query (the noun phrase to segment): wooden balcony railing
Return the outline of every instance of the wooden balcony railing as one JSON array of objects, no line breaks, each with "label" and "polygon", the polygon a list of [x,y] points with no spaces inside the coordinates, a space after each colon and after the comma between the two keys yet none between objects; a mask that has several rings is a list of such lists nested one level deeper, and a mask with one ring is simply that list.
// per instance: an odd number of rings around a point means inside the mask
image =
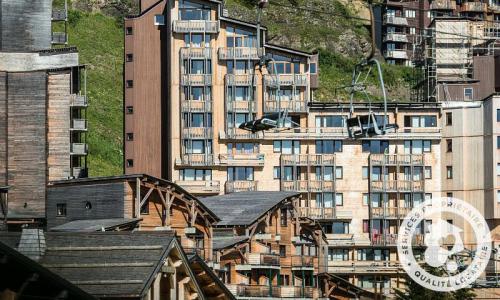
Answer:
[{"label": "wooden balcony railing", "polygon": [[228,113],[229,112],[251,112],[249,111],[255,112],[257,108],[255,102],[253,101],[228,101],[226,105]]},{"label": "wooden balcony railing", "polygon": [[249,191],[257,191],[258,181],[248,180],[237,180],[235,181],[228,181],[225,183],[225,187],[226,193],[240,192]]},{"label": "wooden balcony railing", "polygon": [[71,125],[70,129],[74,131],[87,131],[87,120],[85,119],[72,119],[71,121]]},{"label": "wooden balcony railing", "polygon": [[307,112],[308,110],[307,101],[297,100],[287,101],[289,100],[281,100],[278,106],[278,101],[272,100],[266,100],[264,104],[264,111],[267,112],[276,112],[281,111],[286,109],[290,112]]},{"label": "wooden balcony railing", "polygon": [[184,47],[180,49],[180,55],[181,59],[195,58],[196,59],[211,59],[212,57],[212,48],[208,47]]},{"label": "wooden balcony railing", "polygon": [[247,140],[245,139],[251,140],[255,140],[261,138],[261,134],[257,133],[252,133],[246,130],[244,130],[237,128],[228,128],[228,129],[224,131],[220,131],[219,134],[220,139],[240,139]]},{"label": "wooden balcony railing", "polygon": [[190,192],[196,194],[204,194],[219,193],[220,191],[220,181],[205,181],[185,180],[180,180],[175,182],[177,184],[185,189]]},{"label": "wooden balcony railing", "polygon": [[278,254],[256,253],[246,253],[248,264],[252,265],[263,266],[280,266],[280,257]]},{"label": "wooden balcony railing", "polygon": [[182,129],[182,138],[185,139],[213,139],[213,128],[209,127],[188,127]]},{"label": "wooden balcony railing", "polygon": [[314,192],[335,191],[335,186],[334,181],[318,180],[281,180],[281,190],[286,191],[310,192]]},{"label": "wooden balcony railing", "polygon": [[370,163],[372,166],[393,165],[413,165],[424,166],[424,154],[370,154]]},{"label": "wooden balcony railing", "polygon": [[411,208],[405,207],[373,207],[371,208],[372,218],[398,218],[402,219],[406,217],[406,216],[411,210]]},{"label": "wooden balcony railing", "polygon": [[191,33],[189,32],[195,33],[199,32],[200,33],[204,32],[209,33],[218,33],[220,28],[219,21],[201,20],[174,20],[173,23],[173,31],[177,33]]},{"label": "wooden balcony railing", "polygon": [[258,78],[256,75],[244,74],[226,74],[225,77],[225,82],[227,86],[250,86],[253,84],[255,87],[257,84]]},{"label": "wooden balcony railing", "polygon": [[181,85],[188,86],[186,85],[196,86],[200,86],[211,85],[212,83],[212,75],[210,74],[183,74],[181,77]]},{"label": "wooden balcony railing", "polygon": [[301,207],[297,209],[299,210],[300,217],[307,217],[313,219],[352,219],[354,213],[350,210],[346,210],[341,208],[325,207]]},{"label": "wooden balcony railing", "polygon": [[309,165],[316,166],[335,166],[335,154],[282,154],[280,160],[281,158],[281,165],[296,165],[305,166]]},{"label": "wooden balcony railing", "polygon": [[276,298],[316,298],[315,291],[317,295],[316,288],[312,287],[288,286],[276,286],[262,285],[226,284],[226,286],[236,297],[261,298],[269,298],[267,297]]},{"label": "wooden balcony railing", "polygon": [[71,146],[71,154],[74,155],[87,155],[88,147],[89,146],[85,143],[72,143]]},{"label": "wooden balcony railing", "polygon": [[381,246],[394,246],[397,244],[398,236],[397,234],[378,234],[372,233],[371,237],[372,245]]},{"label": "wooden balcony railing", "polygon": [[295,255],[291,257],[292,267],[306,267],[310,268],[314,267],[314,261],[315,257],[313,256],[309,256]]},{"label": "wooden balcony railing", "polygon": [[191,100],[185,100],[181,101],[181,106],[182,112],[211,112],[212,110],[212,101]]},{"label": "wooden balcony railing", "polygon": [[68,37],[66,33],[64,32],[52,32],[52,44],[67,44],[68,40]]},{"label": "wooden balcony railing", "polygon": [[461,5],[461,10],[465,12],[486,12],[487,10],[487,3],[479,2],[466,2]]},{"label": "wooden balcony railing", "polygon": [[354,261],[351,260],[347,261],[328,261],[328,272],[345,274],[350,273],[394,273],[402,270],[400,262],[396,261],[376,261],[372,260],[360,261],[361,260]]},{"label": "wooden balcony railing", "polygon": [[[258,48],[252,47],[229,47],[225,48],[221,47],[218,51],[219,60],[245,59],[246,60],[247,59],[258,60],[259,58]],[[262,47],[259,52],[263,53],[264,49]]]},{"label": "wooden balcony railing", "polygon": [[267,86],[276,87],[279,82],[280,87],[281,86],[308,86],[309,84],[309,80],[307,74],[280,74],[276,75],[270,74],[266,74],[268,75],[264,75],[264,82]]},{"label": "wooden balcony railing", "polygon": [[425,186],[424,180],[383,180],[379,181],[370,181],[370,188],[372,192],[424,192],[424,184]]},{"label": "wooden balcony railing", "polygon": [[212,154],[184,154],[180,156],[182,157],[176,159],[176,165],[183,166],[181,165],[190,166],[210,166],[214,165],[214,155]]},{"label": "wooden balcony railing", "polygon": [[71,94],[70,97],[70,105],[74,107],[87,107],[88,105],[86,96],[82,95],[75,94]]},{"label": "wooden balcony railing", "polygon": [[219,161],[221,165],[240,166],[263,166],[265,161],[264,158],[265,158],[264,154],[258,153],[253,153],[245,154],[219,154]]},{"label": "wooden balcony railing", "polygon": [[433,10],[455,10],[456,8],[456,3],[455,1],[447,0],[433,0],[430,5],[430,9]]},{"label": "wooden balcony railing", "polygon": [[395,16],[391,15],[384,15],[383,19],[383,23],[385,24],[389,24],[405,26],[408,25],[408,22],[406,18],[404,17]]}]

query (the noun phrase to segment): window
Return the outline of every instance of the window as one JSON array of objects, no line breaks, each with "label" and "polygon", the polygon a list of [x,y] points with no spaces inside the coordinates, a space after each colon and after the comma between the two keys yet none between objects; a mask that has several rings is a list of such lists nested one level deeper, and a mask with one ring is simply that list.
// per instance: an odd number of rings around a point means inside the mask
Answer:
[{"label": "window", "polygon": [[332,115],[330,116],[316,116],[315,123],[316,121],[315,126],[318,127],[344,127],[344,122],[345,118],[342,116],[336,115]]},{"label": "window", "polygon": [[133,31],[132,27],[126,27],[126,31],[125,29],[126,35],[132,35],[133,33]]},{"label": "window", "polygon": [[286,245],[280,245],[279,247],[279,251],[280,257],[286,257]]},{"label": "window", "polygon": [[500,190],[497,190],[497,203],[500,203]]},{"label": "window", "polygon": [[228,181],[236,181],[241,180],[246,181],[244,180],[250,181],[254,180],[254,171],[253,167],[228,167],[227,174]]},{"label": "window", "polygon": [[349,232],[349,222],[333,222],[332,225],[332,233],[335,234],[348,234]]},{"label": "window", "polygon": [[154,25],[165,25],[164,16],[165,15],[155,15],[154,18]]},{"label": "window", "polygon": [[343,177],[343,167],[341,166],[337,166],[335,169],[335,178],[338,179],[342,179]]},{"label": "window", "polygon": [[500,176],[500,163],[497,163],[496,172],[497,172],[497,176]]},{"label": "window", "polygon": [[406,9],[405,12],[405,17],[408,18],[415,18],[416,16],[416,11],[414,10]]},{"label": "window", "polygon": [[447,196],[448,200],[452,200],[453,197],[453,193],[452,192],[448,192],[447,194],[446,192],[446,198]]},{"label": "window", "polygon": [[179,179],[185,181],[208,181],[212,180],[212,170],[210,169],[181,169],[179,175]]},{"label": "window", "polygon": [[431,179],[432,177],[432,167],[430,166],[425,166],[424,171],[425,179]]},{"label": "window", "polygon": [[446,115],[446,124],[447,126],[451,126],[452,124],[452,114],[451,112],[447,112]]},{"label": "window", "polygon": [[287,226],[288,211],[287,208],[282,208],[280,212],[281,224],[281,226]]},{"label": "window", "polygon": [[363,166],[362,169],[362,179],[368,179],[369,177],[369,167],[367,166]]},{"label": "window", "polygon": [[126,162],[126,166],[129,167],[133,167],[133,159],[127,159]]},{"label": "window", "polygon": [[127,141],[133,141],[134,135],[133,133],[127,133],[126,136]]},{"label": "window", "polygon": [[452,166],[448,166],[446,167],[447,175],[447,179],[452,179],[453,177],[453,170]]},{"label": "window", "polygon": [[364,206],[368,206],[369,204],[369,195],[368,193],[364,193],[362,194],[362,198],[363,202],[362,200]]},{"label": "window", "polygon": [[467,87],[469,88],[464,88],[464,100],[473,100],[473,88]]},{"label": "window", "polygon": [[184,140],[184,153],[187,154],[197,154],[212,153],[212,143],[210,139],[209,141],[203,140]]},{"label": "window", "polygon": [[427,127],[437,127],[437,116],[433,115],[406,115],[408,116],[404,116],[404,127],[414,127],[418,128]]},{"label": "window", "polygon": [[126,87],[128,88],[132,88],[133,86],[133,80],[126,80]]},{"label": "window", "polygon": [[429,204],[432,200],[432,193],[426,193],[425,196],[425,201],[429,201]]},{"label": "window", "polygon": [[127,106],[126,109],[126,113],[129,114],[133,114],[133,106]]},{"label": "window", "polygon": [[133,54],[129,53],[127,54],[126,55],[126,62],[132,62],[133,60]]},{"label": "window", "polygon": [[315,195],[316,207],[322,207],[329,208],[333,207],[334,198],[334,194],[325,192],[326,193],[318,193]]},{"label": "window", "polygon": [[317,140],[316,143],[316,153],[319,154],[332,154],[338,152],[342,152],[342,141],[340,140]]},{"label": "window", "polygon": [[315,63],[310,63],[309,66],[309,70],[310,74],[316,74],[317,72],[317,64]]},{"label": "window", "polygon": [[373,154],[382,154],[388,151],[389,146],[389,142],[384,140],[363,140],[362,143],[362,151],[365,152],[369,152]]},{"label": "window", "polygon": [[56,215],[59,216],[66,216],[67,211],[66,210],[66,204],[58,203],[60,204],[56,204]]},{"label": "window", "polygon": [[424,152],[431,152],[431,141],[429,140],[407,140],[405,141],[404,142],[404,153],[407,154],[421,154]]},{"label": "window", "polygon": [[336,193],[335,196],[335,205],[338,206],[343,206],[343,194],[341,193]]},{"label": "window", "polygon": [[369,220],[363,220],[363,233],[368,233],[369,231]]},{"label": "window", "polygon": [[416,33],[416,28],[414,27],[409,27],[409,32],[408,33],[412,35],[415,35]]},{"label": "window", "polygon": [[500,136],[497,136],[497,149],[500,149]]},{"label": "window", "polygon": [[389,249],[358,249],[357,254],[357,259],[360,261],[374,260],[375,261],[382,261],[389,260],[390,258],[390,254]]},{"label": "window", "polygon": [[281,175],[280,176],[281,170],[282,169],[278,166],[274,166],[276,167],[273,167],[273,179],[280,179]]},{"label": "window", "polygon": [[453,144],[451,139],[447,139],[446,142],[446,152],[452,152],[452,148],[453,148],[452,146]]},{"label": "window", "polygon": [[328,260],[331,261],[345,261],[349,260],[349,251],[350,250],[346,249],[328,248]]},{"label": "window", "polygon": [[281,141],[278,140],[273,142],[273,150],[275,153],[292,154],[300,154],[300,141],[285,140]]},{"label": "window", "polygon": [[496,118],[497,122],[500,122],[500,109],[497,109],[496,112]]}]

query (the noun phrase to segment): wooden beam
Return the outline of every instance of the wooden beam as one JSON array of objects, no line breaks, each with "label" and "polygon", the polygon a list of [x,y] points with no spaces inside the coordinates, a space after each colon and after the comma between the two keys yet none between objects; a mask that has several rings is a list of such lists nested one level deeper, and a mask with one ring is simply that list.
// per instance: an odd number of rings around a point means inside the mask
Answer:
[{"label": "wooden beam", "polygon": [[139,218],[140,216],[140,210],[141,192],[141,181],[139,177],[137,177],[136,180],[136,192],[134,209],[135,213],[135,218]]},{"label": "wooden beam", "polygon": [[148,199],[151,194],[155,189],[154,187],[151,187],[147,193],[142,199],[140,203],[140,205],[141,209],[144,204]]}]

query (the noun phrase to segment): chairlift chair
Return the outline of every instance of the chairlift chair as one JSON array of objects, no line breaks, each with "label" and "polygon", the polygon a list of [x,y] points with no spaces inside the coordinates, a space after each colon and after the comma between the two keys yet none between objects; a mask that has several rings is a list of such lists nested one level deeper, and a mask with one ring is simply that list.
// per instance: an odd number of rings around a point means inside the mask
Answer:
[{"label": "chairlift chair", "polygon": [[383,135],[390,131],[398,129],[400,127],[396,124],[386,124],[386,118],[384,118],[383,124],[379,125],[377,121],[376,117],[374,113],[370,113],[367,115],[358,115],[354,117],[347,119],[346,124],[347,124],[348,132],[350,138],[355,138],[370,137],[378,135]]}]

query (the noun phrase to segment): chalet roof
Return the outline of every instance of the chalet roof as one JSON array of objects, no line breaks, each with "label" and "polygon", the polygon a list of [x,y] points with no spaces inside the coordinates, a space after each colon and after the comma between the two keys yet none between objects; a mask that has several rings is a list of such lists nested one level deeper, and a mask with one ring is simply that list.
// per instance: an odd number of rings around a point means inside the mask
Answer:
[{"label": "chalet roof", "polygon": [[199,200],[218,216],[221,220],[214,226],[248,226],[255,222],[260,217],[283,201],[294,196],[299,197],[300,193],[295,192],[261,191],[254,191],[250,192],[241,192],[203,198]]},{"label": "chalet roof", "polygon": [[[154,276],[161,268],[171,249],[178,245],[174,235],[170,232],[95,232],[91,233],[59,232],[45,232],[46,250],[38,262],[41,265],[90,294],[97,297],[142,297],[149,287]],[[12,245],[12,235],[7,235],[6,241]],[[0,241],[3,241],[6,235],[0,232]]]},{"label": "chalet roof", "polygon": [[245,236],[218,236],[214,231],[214,235],[212,240],[213,244],[213,249],[216,250],[223,249],[234,245],[249,239]]},{"label": "chalet roof", "polygon": [[[213,299],[220,298],[224,295],[223,299],[232,300],[236,299],[234,295],[230,292],[226,286],[214,272],[205,262],[200,256],[195,254],[193,255],[188,255],[188,259],[191,267],[196,276],[196,279],[199,285],[202,289],[205,296],[209,299]],[[205,284],[208,282],[210,284]],[[210,283],[215,283],[213,285]]]},{"label": "chalet roof", "polygon": [[108,219],[101,219],[81,220],[77,220],[65,223],[61,225],[57,226],[51,228],[50,231],[69,232],[84,232],[107,231],[113,230],[116,228],[127,226],[133,226],[141,220],[140,218],[112,218]]}]

